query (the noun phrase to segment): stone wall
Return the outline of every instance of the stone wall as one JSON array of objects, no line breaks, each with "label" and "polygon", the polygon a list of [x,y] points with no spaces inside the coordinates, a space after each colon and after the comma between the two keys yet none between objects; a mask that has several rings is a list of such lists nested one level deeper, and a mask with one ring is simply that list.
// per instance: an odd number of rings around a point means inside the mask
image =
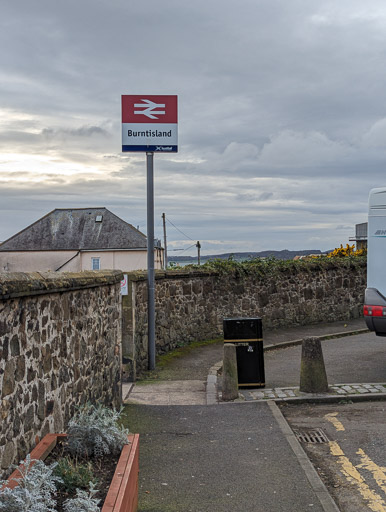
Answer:
[{"label": "stone wall", "polygon": [[[366,266],[364,262],[351,263],[347,261],[331,262],[322,264],[311,263],[297,267],[280,269],[271,274],[236,276],[228,273],[223,275],[210,271],[172,271],[156,273],[156,333],[157,353],[167,352],[181,343],[215,338],[221,336],[223,317],[262,317],[264,330],[287,326],[303,325],[357,318],[362,314],[364,292],[366,285]],[[132,380],[147,367],[147,287],[146,274],[133,272],[130,276],[129,296],[124,298],[123,351],[124,379]]]},{"label": "stone wall", "polygon": [[10,464],[15,463],[22,459],[35,444],[35,436],[43,437],[46,433],[64,431],[76,405],[89,401],[118,406],[121,402],[121,330],[120,271],[102,271],[75,273],[0,273],[0,388],[1,392],[0,459],[0,476],[8,476]]}]

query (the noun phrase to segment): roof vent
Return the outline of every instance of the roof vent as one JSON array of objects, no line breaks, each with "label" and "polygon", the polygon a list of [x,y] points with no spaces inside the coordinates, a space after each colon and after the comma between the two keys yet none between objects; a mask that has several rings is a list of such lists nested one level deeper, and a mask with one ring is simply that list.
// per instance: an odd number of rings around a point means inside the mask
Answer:
[{"label": "roof vent", "polygon": [[102,222],[103,216],[101,215],[97,215],[95,219],[95,222]]}]

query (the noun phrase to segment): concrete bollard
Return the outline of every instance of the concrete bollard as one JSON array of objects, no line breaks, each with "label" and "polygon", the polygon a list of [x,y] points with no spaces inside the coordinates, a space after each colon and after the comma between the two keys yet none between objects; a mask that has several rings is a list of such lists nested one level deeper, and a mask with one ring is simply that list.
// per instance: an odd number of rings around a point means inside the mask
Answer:
[{"label": "concrete bollard", "polygon": [[316,337],[303,338],[302,348],[300,382],[300,391],[307,393],[323,393],[328,391],[328,385],[322,349],[320,339]]},{"label": "concrete bollard", "polygon": [[234,400],[238,398],[238,374],[237,369],[236,346],[230,343],[224,343],[223,369],[222,390],[222,400],[227,401]]}]

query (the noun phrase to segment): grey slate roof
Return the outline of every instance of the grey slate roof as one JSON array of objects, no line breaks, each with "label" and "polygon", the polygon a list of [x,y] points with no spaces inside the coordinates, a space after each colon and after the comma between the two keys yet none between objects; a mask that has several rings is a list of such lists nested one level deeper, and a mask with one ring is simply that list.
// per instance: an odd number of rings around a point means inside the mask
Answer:
[{"label": "grey slate roof", "polygon": [[[133,249],[147,247],[146,236],[130,224],[122,220],[107,209],[103,207],[101,208],[55,209],[34,223],[5,241],[0,246],[0,251],[73,250]],[[103,218],[100,222],[96,221],[98,216]]]}]

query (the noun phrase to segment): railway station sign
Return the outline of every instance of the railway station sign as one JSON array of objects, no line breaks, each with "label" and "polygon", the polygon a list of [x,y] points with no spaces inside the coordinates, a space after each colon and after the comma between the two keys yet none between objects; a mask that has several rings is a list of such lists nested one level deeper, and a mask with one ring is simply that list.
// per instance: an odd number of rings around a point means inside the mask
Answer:
[{"label": "railway station sign", "polygon": [[122,95],[122,152],[178,152],[178,147],[177,95]]}]

